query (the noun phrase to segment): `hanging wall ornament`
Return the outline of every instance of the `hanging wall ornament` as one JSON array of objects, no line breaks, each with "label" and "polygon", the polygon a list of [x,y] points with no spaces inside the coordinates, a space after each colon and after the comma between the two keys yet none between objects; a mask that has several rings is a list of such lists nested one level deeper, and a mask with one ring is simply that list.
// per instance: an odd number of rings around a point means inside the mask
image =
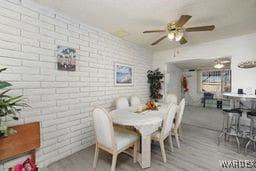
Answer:
[{"label": "hanging wall ornament", "polygon": [[244,61],[246,62],[242,62],[239,64],[238,65],[239,68],[247,69],[256,67],[256,61]]}]

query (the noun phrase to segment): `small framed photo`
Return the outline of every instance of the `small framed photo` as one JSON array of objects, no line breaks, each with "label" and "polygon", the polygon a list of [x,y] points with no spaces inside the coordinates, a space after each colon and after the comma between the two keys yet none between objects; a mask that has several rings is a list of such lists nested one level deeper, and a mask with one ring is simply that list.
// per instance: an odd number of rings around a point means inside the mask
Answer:
[{"label": "small framed photo", "polygon": [[115,85],[118,86],[132,86],[133,84],[133,66],[124,64],[116,63],[115,64]]},{"label": "small framed photo", "polygon": [[57,56],[58,60],[57,65],[58,70],[67,71],[75,71],[76,69],[76,51],[75,49],[63,46],[58,46],[57,49]]}]

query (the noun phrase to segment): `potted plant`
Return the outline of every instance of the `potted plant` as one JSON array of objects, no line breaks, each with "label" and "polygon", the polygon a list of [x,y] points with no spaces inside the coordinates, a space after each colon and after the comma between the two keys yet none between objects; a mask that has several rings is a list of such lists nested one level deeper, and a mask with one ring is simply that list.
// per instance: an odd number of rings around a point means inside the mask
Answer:
[{"label": "potted plant", "polygon": [[[18,120],[18,118],[17,114],[21,111],[23,107],[27,107],[28,106],[27,104],[23,102],[23,100],[22,96],[12,96],[8,95],[8,92],[12,91],[11,90],[9,87],[13,86],[9,82],[0,80],[0,138],[8,136],[10,134],[14,134],[17,132],[12,128],[8,128],[4,123],[10,119]],[[0,73],[6,70],[8,68],[2,68],[4,69],[0,69]]]},{"label": "potted plant", "polygon": [[156,102],[159,98],[160,99],[164,96],[160,93],[161,87],[161,83],[163,82],[162,80],[164,76],[165,75],[158,70],[160,69],[155,69],[157,70],[149,70],[147,73],[148,82],[150,85],[150,98],[155,100]]}]

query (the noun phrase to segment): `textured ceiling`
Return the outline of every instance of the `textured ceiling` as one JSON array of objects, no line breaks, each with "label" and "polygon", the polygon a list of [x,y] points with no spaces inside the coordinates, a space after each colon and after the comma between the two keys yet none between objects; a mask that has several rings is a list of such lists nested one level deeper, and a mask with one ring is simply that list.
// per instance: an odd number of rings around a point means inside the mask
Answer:
[{"label": "textured ceiling", "polygon": [[213,67],[217,59],[226,62],[224,63],[226,67],[226,68],[230,67],[230,63],[227,61],[231,61],[231,59],[227,57],[228,58],[224,58],[208,59],[195,59],[180,61],[175,62],[171,63],[174,64],[180,68],[183,69],[209,69],[209,68],[213,69],[215,67]]},{"label": "textured ceiling", "polygon": [[[215,24],[216,28],[213,32],[188,33],[184,34],[188,41],[187,45],[192,45],[204,42],[236,36],[251,33],[256,31],[256,24],[255,20],[256,16],[256,0],[33,0],[47,6],[61,11],[69,16],[74,17],[86,23],[111,33],[118,29],[123,29],[130,33],[124,39],[130,41],[145,47],[150,47],[151,43],[163,35],[165,33],[149,34],[142,34],[143,30],[156,29],[162,29],[166,27],[167,22],[178,19],[181,14],[188,14],[193,16],[185,26],[186,27]],[[182,46],[175,42],[171,42],[165,39],[153,48],[160,49],[167,49]]]}]

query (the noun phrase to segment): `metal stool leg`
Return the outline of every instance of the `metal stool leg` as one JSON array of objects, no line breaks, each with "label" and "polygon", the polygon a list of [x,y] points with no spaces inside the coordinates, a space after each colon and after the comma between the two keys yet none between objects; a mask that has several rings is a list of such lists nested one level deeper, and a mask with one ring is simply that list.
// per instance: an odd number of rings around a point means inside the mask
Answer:
[{"label": "metal stool leg", "polygon": [[218,137],[218,147],[220,144],[220,142],[223,135],[225,136],[224,138],[226,143],[226,134],[225,129],[226,129],[225,126],[225,115],[223,112],[223,120],[222,129],[220,135]]},{"label": "metal stool leg", "polygon": [[227,139],[227,134],[225,132],[224,137],[224,141],[226,145]]},{"label": "metal stool leg", "polygon": [[[249,140],[246,145],[245,148],[245,155],[247,155],[248,151],[248,146],[250,145],[251,141],[252,140]],[[255,144],[255,143],[254,142],[254,144]]]},{"label": "metal stool leg", "polygon": [[249,140],[246,145],[245,150],[246,156],[248,152],[248,148],[251,143],[253,143],[253,149],[254,153],[256,149],[256,144],[254,143],[256,143],[255,139],[256,141],[255,136],[255,127],[256,129],[255,125],[256,127],[255,122],[255,118],[256,120],[255,116],[247,115],[247,116],[250,120],[250,135]]},{"label": "metal stool leg", "polygon": [[255,153],[256,149],[256,142],[253,142],[253,150]]},{"label": "metal stool leg", "polygon": [[223,132],[222,131],[218,137],[218,147],[220,144],[221,138],[223,135],[227,135]]},{"label": "metal stool leg", "polygon": [[237,145],[238,151],[239,154],[240,152],[240,142],[238,136],[236,136]]}]

